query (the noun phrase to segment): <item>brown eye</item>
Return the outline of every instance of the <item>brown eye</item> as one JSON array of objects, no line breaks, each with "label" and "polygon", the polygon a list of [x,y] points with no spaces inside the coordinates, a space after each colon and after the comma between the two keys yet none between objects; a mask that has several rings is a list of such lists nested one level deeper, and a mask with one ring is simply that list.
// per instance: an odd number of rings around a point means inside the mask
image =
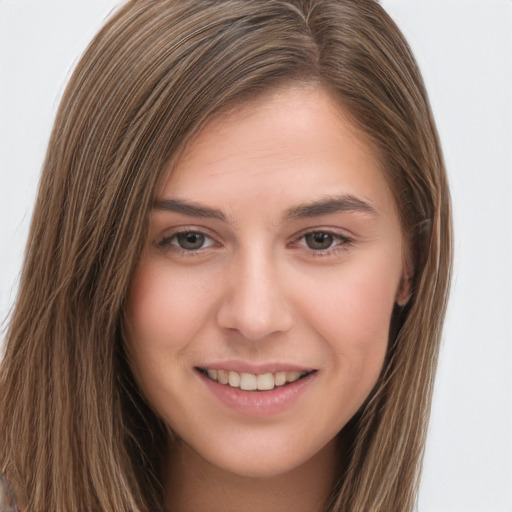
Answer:
[{"label": "brown eye", "polygon": [[205,235],[201,233],[195,232],[185,232],[174,235],[177,245],[182,249],[191,251],[200,249],[204,246],[205,242]]},{"label": "brown eye", "polygon": [[308,248],[314,250],[324,250],[329,249],[332,245],[334,241],[334,235],[330,233],[324,232],[313,232],[305,235],[305,240]]},{"label": "brown eye", "polygon": [[164,251],[170,251],[177,255],[192,255],[201,253],[205,250],[218,247],[218,245],[214,238],[200,231],[190,230],[184,230],[163,237],[163,238],[155,242],[156,247]]}]

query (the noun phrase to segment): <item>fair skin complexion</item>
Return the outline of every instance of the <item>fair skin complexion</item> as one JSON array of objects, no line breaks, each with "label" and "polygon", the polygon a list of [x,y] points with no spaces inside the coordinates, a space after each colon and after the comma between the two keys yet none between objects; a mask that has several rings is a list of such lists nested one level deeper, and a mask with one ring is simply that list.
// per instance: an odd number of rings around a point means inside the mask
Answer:
[{"label": "fair skin complexion", "polygon": [[[217,116],[208,123],[190,145],[160,191],[151,214],[150,233],[132,284],[127,310],[129,354],[134,375],[145,397],[179,440],[169,458],[166,509],[184,512],[285,511],[306,512],[321,510],[335,479],[336,437],[371,392],[382,369],[387,346],[390,320],[394,304],[405,302],[408,294],[402,235],[391,192],[377,158],[363,135],[354,128],[338,104],[321,88],[291,86]],[[245,373],[248,380],[274,389],[257,391],[239,389]],[[229,376],[229,384],[222,382],[221,372]]]}]

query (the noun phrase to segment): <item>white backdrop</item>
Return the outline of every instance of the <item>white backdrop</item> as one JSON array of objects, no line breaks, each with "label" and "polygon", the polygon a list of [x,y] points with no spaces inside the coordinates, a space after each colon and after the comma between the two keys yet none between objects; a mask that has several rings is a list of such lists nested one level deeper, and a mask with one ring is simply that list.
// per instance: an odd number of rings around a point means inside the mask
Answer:
[{"label": "white backdrop", "polygon": [[[454,283],[437,383],[418,508],[418,512],[512,512],[512,91],[512,0],[382,0],[384,5],[407,36],[422,68],[441,135],[451,183],[455,214],[456,252]],[[45,148],[60,95],[80,54],[118,0],[0,0],[0,319],[5,318],[15,297],[17,279]]]}]

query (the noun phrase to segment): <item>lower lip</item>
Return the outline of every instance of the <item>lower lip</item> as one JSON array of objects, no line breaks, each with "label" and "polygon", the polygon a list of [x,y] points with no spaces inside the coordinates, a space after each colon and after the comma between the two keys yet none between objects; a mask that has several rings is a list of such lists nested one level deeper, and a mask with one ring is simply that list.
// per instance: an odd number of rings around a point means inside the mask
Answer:
[{"label": "lower lip", "polygon": [[198,371],[198,374],[211,392],[225,405],[238,413],[250,416],[266,416],[275,415],[285,411],[293,406],[306,391],[316,377],[317,371],[292,383],[281,386],[268,391],[246,391],[213,381]]}]

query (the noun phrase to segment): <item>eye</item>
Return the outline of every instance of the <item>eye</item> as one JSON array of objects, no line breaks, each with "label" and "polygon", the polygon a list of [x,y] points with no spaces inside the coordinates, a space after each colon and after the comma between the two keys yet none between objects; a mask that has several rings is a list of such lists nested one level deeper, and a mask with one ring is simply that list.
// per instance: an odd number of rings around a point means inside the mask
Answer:
[{"label": "eye", "polygon": [[203,233],[198,231],[181,231],[165,237],[163,238],[156,244],[160,248],[166,248],[168,247],[176,251],[187,252],[192,252],[197,251],[211,247],[215,245],[215,241],[210,237]]},{"label": "eye", "polygon": [[316,231],[311,231],[301,235],[294,244],[297,246],[307,250],[316,255],[327,255],[335,253],[338,250],[344,249],[353,243],[352,239],[349,238],[338,233],[326,230],[320,230]]},{"label": "eye", "polygon": [[321,232],[313,232],[305,235],[305,240],[307,247],[313,250],[325,250],[331,247],[335,240],[333,233]]},{"label": "eye", "polygon": [[196,232],[186,232],[182,233],[178,233],[173,237],[178,245],[185,250],[197,250],[203,247],[206,238],[204,234]]}]

